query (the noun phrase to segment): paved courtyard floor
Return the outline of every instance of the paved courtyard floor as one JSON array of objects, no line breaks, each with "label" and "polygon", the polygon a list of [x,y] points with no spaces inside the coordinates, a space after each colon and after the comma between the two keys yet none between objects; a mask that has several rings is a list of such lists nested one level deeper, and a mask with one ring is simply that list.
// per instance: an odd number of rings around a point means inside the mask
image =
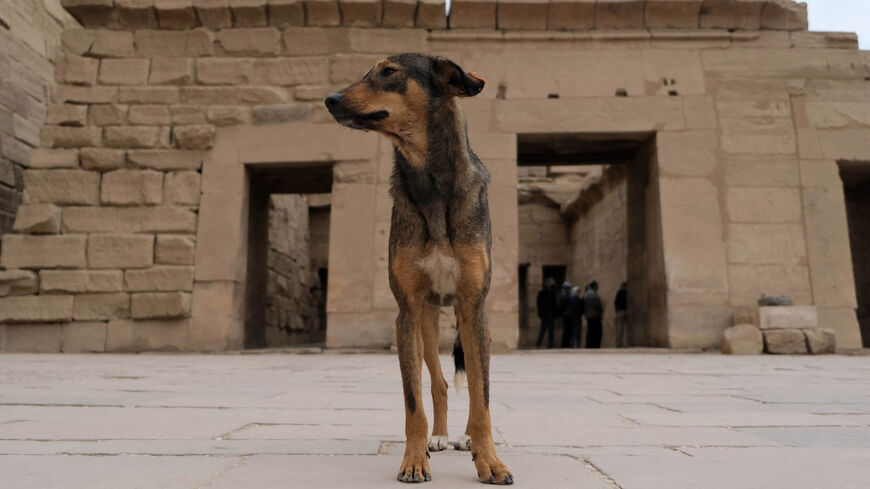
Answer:
[{"label": "paved courtyard floor", "polygon": [[[0,487],[7,489],[343,488],[403,488],[395,479],[403,451],[403,409],[398,361],[390,354],[275,354],[245,355],[0,355]],[[516,487],[605,489],[756,488],[858,489],[870,487],[870,357],[731,357],[713,354],[675,354],[534,352],[495,356],[492,362],[492,412],[500,455],[516,476]],[[432,454],[433,481],[426,488],[479,487],[469,453],[452,450]],[[451,387],[449,422],[452,440],[465,428],[468,391],[455,394]],[[452,367],[444,356],[445,376],[452,380]]]}]

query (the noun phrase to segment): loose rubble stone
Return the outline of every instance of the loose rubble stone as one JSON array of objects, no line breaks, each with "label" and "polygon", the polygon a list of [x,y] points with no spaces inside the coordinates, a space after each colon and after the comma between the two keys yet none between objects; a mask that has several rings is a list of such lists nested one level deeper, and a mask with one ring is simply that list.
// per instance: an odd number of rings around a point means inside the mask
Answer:
[{"label": "loose rubble stone", "polygon": [[807,354],[807,346],[804,334],[801,330],[793,329],[776,329],[774,330],[764,330],[764,334],[765,352],[775,354]]},{"label": "loose rubble stone", "polygon": [[833,329],[823,328],[811,329],[804,330],[804,335],[805,333],[809,353],[814,355],[823,354],[832,354],[836,353],[836,334]]},{"label": "loose rubble stone", "polygon": [[763,353],[764,349],[764,338],[761,331],[758,327],[751,324],[740,324],[725,330],[723,334],[722,350],[724,354],[743,355],[754,355]]},{"label": "loose rubble stone", "polygon": [[768,306],[759,308],[759,327],[764,330],[773,329],[813,329],[818,327],[818,314],[816,306]]}]

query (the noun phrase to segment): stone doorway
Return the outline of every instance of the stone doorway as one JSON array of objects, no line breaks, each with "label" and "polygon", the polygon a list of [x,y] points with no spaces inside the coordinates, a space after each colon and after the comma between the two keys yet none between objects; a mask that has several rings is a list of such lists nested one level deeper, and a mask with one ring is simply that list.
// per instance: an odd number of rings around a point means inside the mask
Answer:
[{"label": "stone doorway", "polygon": [[[649,133],[603,134],[558,133],[554,134],[518,134],[518,199],[519,261],[525,270],[525,280],[520,280],[520,332],[519,346],[533,349],[540,326],[536,309],[536,296],[546,278],[551,277],[559,283],[566,280],[583,290],[593,279],[599,283],[599,294],[605,306],[602,347],[616,346],[614,299],[621,283],[629,282],[629,318],[626,335],[628,344],[640,346],[663,344],[667,341],[665,318],[664,275],[654,136]],[[555,344],[559,345],[562,334],[561,321],[557,321]]]},{"label": "stone doorway", "polygon": [[249,167],[250,181],[246,318],[245,325],[245,348],[253,348],[310,345],[322,346],[326,336],[326,304],[329,246],[329,230],[332,178],[332,166],[322,165],[285,168],[269,168]]},{"label": "stone doorway", "polygon": [[839,166],[843,184],[854,274],[857,296],[857,315],[860,326],[862,341],[865,348],[870,347],[870,164],[861,164],[846,162],[841,162]]}]

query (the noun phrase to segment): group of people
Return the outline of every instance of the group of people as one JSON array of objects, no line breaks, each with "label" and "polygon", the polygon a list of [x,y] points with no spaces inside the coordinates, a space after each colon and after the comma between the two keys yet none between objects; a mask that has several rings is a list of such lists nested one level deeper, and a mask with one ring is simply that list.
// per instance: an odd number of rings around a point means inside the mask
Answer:
[{"label": "group of people", "polygon": [[[547,348],[554,348],[556,320],[562,320],[562,328],[561,348],[580,348],[582,344],[583,319],[586,323],[586,348],[600,348],[603,334],[604,305],[598,294],[599,284],[594,280],[587,285],[583,294],[580,293],[580,288],[567,281],[562,284],[561,291],[554,278],[547,278],[536,300],[537,312],[541,322],[541,328],[535,345],[539,348],[546,333],[547,337]],[[614,301],[616,325],[616,347],[625,347],[625,332],[627,301],[627,284],[623,282]]]}]

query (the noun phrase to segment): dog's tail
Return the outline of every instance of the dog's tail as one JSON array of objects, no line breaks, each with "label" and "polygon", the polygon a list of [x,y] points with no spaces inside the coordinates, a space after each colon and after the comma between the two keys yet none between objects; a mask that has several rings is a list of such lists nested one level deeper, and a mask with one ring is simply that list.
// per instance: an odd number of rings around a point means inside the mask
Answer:
[{"label": "dog's tail", "polygon": [[455,369],[454,382],[454,387],[457,392],[461,391],[466,381],[466,377],[464,353],[460,338],[461,337],[457,334],[456,340],[454,344],[453,355]]}]

